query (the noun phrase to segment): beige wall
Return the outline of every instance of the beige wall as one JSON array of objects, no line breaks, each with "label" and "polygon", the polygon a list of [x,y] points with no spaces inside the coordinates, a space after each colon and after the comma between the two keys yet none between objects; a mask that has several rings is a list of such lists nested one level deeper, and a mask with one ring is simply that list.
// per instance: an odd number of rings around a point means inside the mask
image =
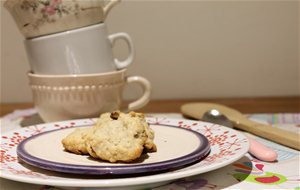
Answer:
[{"label": "beige wall", "polygon": [[[143,76],[149,79],[153,86],[153,99],[186,98],[279,96],[299,95],[299,1],[185,1],[124,1],[111,10],[107,22],[110,33],[121,32],[128,32],[133,39],[136,51],[135,61],[129,68],[129,74]],[[31,101],[31,94],[26,76],[29,66],[22,42],[23,38],[9,14],[1,7],[1,102],[22,102]],[[126,53],[121,43],[115,50],[115,54],[122,59]]]}]

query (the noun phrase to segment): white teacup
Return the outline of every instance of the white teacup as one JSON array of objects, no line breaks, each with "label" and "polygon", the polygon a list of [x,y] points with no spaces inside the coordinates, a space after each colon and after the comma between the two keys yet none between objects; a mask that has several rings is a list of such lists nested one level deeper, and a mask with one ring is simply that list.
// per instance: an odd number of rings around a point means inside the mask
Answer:
[{"label": "white teacup", "polygon": [[[134,49],[132,41],[130,37],[127,33],[117,33],[109,35],[107,31],[106,23],[104,23],[94,25],[73,30],[25,40],[24,42],[30,65],[33,72],[37,74],[62,75],[65,74],[82,74],[101,73],[114,71],[119,69],[123,69],[130,65],[133,61],[134,55]],[[116,41],[122,39],[127,43],[129,50],[128,56],[125,60],[121,61],[113,57],[113,51],[112,49]]]},{"label": "white teacup", "polygon": [[[115,111],[113,110],[129,111],[136,110],[146,105],[150,101],[151,86],[148,80],[140,76],[126,76],[126,69],[117,71],[99,74],[75,75],[40,75],[29,72],[28,75],[33,95],[34,104],[40,116],[46,122],[74,119],[99,117],[100,113]],[[129,103],[123,101],[123,94],[124,86],[130,83],[136,83],[143,88],[143,93],[139,99]]]}]

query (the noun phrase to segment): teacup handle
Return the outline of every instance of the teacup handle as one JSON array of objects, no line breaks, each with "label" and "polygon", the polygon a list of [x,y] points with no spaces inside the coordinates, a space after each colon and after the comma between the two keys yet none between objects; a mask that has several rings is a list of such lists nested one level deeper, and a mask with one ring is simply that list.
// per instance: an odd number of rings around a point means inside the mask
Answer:
[{"label": "teacup handle", "polygon": [[141,86],[143,91],[143,95],[138,99],[128,104],[127,108],[124,109],[127,111],[131,111],[136,110],[143,107],[144,106],[150,101],[151,89],[151,85],[149,81],[143,77],[139,76],[128,76],[126,80],[126,84],[132,83],[136,83],[140,85]]},{"label": "teacup handle", "polygon": [[112,34],[108,37],[113,47],[117,39],[122,39],[127,43],[129,50],[129,54],[127,58],[123,61],[119,61],[119,60],[115,58],[114,60],[115,66],[116,64],[117,69],[121,69],[125,68],[133,62],[134,56],[134,48],[132,40],[130,36],[126,33],[115,33],[117,34]]},{"label": "teacup handle", "polygon": [[122,1],[120,0],[110,0],[105,6],[103,9],[103,14],[105,19],[108,13],[114,5]]}]

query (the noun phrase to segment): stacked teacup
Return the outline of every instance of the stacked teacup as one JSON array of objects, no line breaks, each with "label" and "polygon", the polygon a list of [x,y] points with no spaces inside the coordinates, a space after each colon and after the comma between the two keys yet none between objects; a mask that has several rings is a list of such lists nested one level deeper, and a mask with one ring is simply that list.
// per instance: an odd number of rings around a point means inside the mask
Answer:
[{"label": "stacked teacup", "polygon": [[[9,11],[15,20],[20,30],[25,37],[24,43],[31,69],[28,75],[35,105],[41,118],[46,122],[82,118],[98,117],[102,113],[117,110],[127,111],[139,109],[148,103],[150,96],[150,84],[148,80],[140,76],[126,76],[126,68],[133,62],[134,54],[134,49],[132,41],[130,37],[127,33],[122,33],[108,34],[105,19],[109,11],[119,0],[46,0],[7,0],[4,5]],[[137,83],[143,88],[143,94],[139,99],[124,106],[123,95],[124,86],[130,83]],[[120,61],[114,57],[112,48],[117,40],[124,40],[128,46],[128,56],[124,61]]]}]

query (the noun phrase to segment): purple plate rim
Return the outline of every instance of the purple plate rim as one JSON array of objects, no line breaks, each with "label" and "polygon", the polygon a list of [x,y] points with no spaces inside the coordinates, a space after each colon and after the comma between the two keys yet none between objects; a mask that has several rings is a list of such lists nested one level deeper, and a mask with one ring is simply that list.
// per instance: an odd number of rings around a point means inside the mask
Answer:
[{"label": "purple plate rim", "polygon": [[[190,153],[180,157],[164,161],[157,162],[153,163],[143,164],[125,165],[119,166],[101,166],[68,164],[59,162],[50,161],[36,157],[27,152],[25,148],[26,143],[33,139],[45,134],[55,132],[60,130],[71,129],[69,128],[61,129],[57,129],[44,132],[29,137],[20,142],[17,148],[17,154],[19,159],[24,162],[32,166],[52,171],[74,174],[104,175],[111,174],[121,175],[128,174],[135,174],[164,171],[172,169],[176,169],[193,163],[202,160],[210,151],[210,145],[208,139],[203,135],[196,131],[172,125],[159,124],[159,126],[169,127],[173,127],[178,129],[187,131],[193,133],[197,137],[200,142],[200,144],[195,150]],[[72,127],[85,127],[90,125],[81,125],[77,126]],[[155,124],[149,124],[152,125],[157,125]]]}]

